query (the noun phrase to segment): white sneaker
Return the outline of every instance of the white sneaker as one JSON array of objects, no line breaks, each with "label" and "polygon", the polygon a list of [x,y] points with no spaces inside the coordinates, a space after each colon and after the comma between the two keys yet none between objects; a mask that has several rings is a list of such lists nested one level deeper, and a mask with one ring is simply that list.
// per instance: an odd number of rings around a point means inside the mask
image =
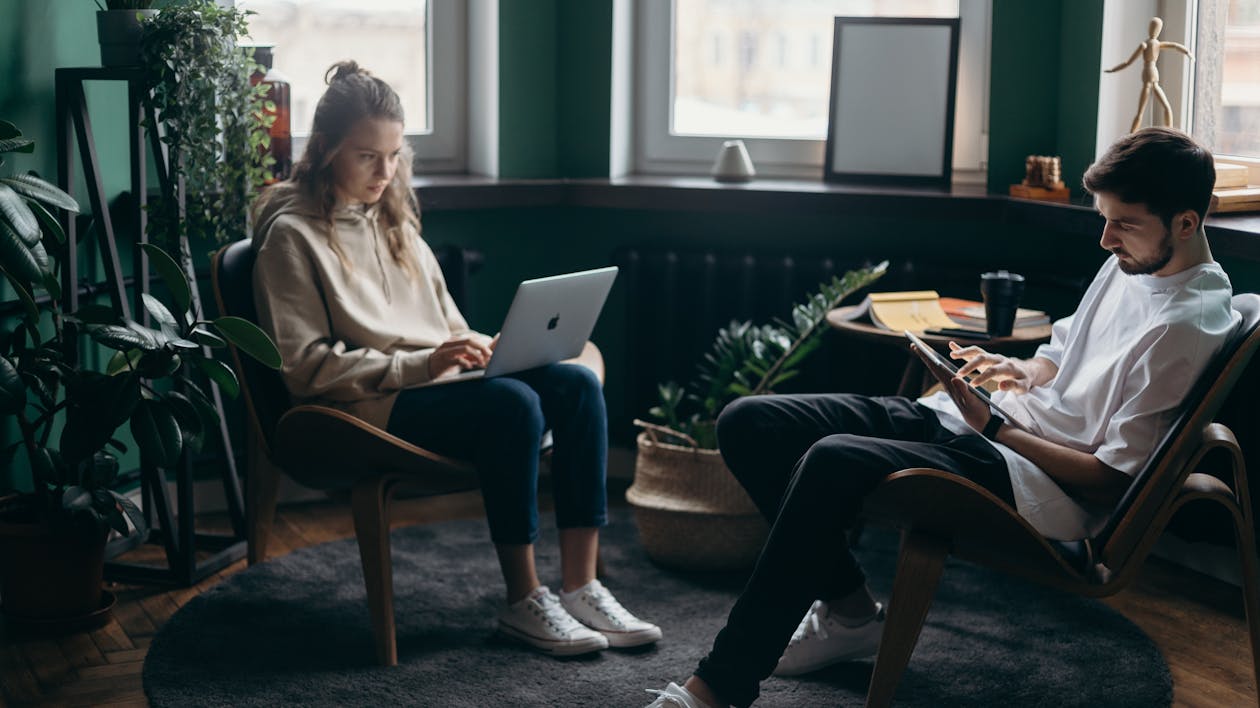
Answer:
[{"label": "white sneaker", "polygon": [[561,606],[559,598],[545,586],[540,586],[523,599],[502,609],[499,614],[499,631],[508,636],[524,642],[545,653],[561,656],[567,656],[599,651],[608,647],[608,642],[603,635],[584,626],[575,619]]},{"label": "white sneaker", "polygon": [[656,695],[656,699],[645,708],[710,708],[708,705],[692,694],[682,686],[670,682],[665,690],[646,689],[648,693]]},{"label": "white sneaker", "polygon": [[777,676],[794,676],[810,673],[835,663],[869,657],[877,653],[884,626],[885,615],[882,605],[877,602],[875,615],[862,625],[851,627],[841,624],[838,618],[832,615],[826,603],[822,601],[816,601],[802,620],[773,673]]},{"label": "white sneaker", "polygon": [[623,648],[643,645],[658,641],[663,635],[658,626],[638,619],[623,607],[598,580],[593,580],[586,585],[572,592],[560,592],[560,601],[569,614],[586,626],[599,632],[607,639],[609,646]]}]

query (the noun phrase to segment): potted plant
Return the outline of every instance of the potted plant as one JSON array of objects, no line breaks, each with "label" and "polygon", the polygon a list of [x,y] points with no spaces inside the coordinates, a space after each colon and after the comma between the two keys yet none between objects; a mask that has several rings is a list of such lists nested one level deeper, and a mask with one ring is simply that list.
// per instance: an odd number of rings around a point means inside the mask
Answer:
[{"label": "potted plant", "polygon": [[717,449],[716,420],[722,409],[737,397],[773,393],[774,388],[796,376],[805,358],[820,345],[826,314],[846,298],[875,281],[886,272],[887,261],[875,266],[851,271],[820,286],[818,291],[792,309],[791,320],[760,326],[736,321],[718,331],[711,350],[698,366],[696,379],[685,388],[672,381],[659,385],[660,403],[649,411],[658,423],[635,420],[640,429],[634,482],[627,492],[646,551],[658,563],[693,570],[739,569],[753,565],[761,548],[767,529],[764,519],[725,465]]},{"label": "potted plant", "polygon": [[136,66],[140,60],[139,51],[143,22],[157,13],[152,7],[154,0],[104,0],[104,6],[100,0],[95,0],[98,7],[97,18],[98,38],[100,46],[102,67]]},{"label": "potted plant", "polygon": [[[239,388],[231,368],[207,356],[207,347],[225,347],[228,341],[275,369],[281,361],[273,342],[253,324],[231,316],[203,322],[190,315],[191,290],[179,267],[160,247],[142,245],[170,294],[171,308],[147,293],[142,299],[155,327],[120,318],[111,307],[89,304],[70,314],[60,311],[59,270],[66,252],[64,233],[52,210],[78,211],[75,199],[30,173],[0,178],[0,269],[23,308],[12,328],[0,333],[0,417],[15,422],[21,438],[3,450],[5,465],[15,487],[0,494],[0,608],[8,619],[44,627],[96,617],[103,621],[101,585],[104,545],[110,528],[124,535],[145,529],[142,514],[126,497],[110,487],[119,472],[115,453],[128,449],[115,432],[126,423],[145,463],[172,468],[185,450],[198,451],[207,432],[218,428],[217,410],[186,373],[196,367],[233,396]],[[31,151],[34,143],[9,122],[0,121],[0,154]],[[113,354],[102,372],[85,366],[77,354],[83,343],[80,332]]]}]

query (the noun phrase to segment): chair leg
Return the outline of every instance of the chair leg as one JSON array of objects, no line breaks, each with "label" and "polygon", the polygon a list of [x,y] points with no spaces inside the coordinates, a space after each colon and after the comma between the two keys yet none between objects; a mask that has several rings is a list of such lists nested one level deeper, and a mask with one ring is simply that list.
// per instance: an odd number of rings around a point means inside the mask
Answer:
[{"label": "chair leg", "polygon": [[388,505],[389,501],[389,484],[384,477],[370,476],[356,483],[352,492],[352,509],[364,576],[368,604],[372,622],[377,660],[383,666],[397,665],[397,654],[393,604],[392,566],[390,550]]},{"label": "chair leg", "polygon": [[868,691],[866,707],[890,706],[898,682],[907,665],[918,639],[936,590],[948,551],[946,540],[922,532],[907,531],[903,538],[891,595],[888,606],[886,623]]},{"label": "chair leg", "polygon": [[269,460],[251,430],[248,443],[248,471],[246,482],[247,561],[250,566],[266,560],[268,545],[275,514],[279,476],[279,470]]},{"label": "chair leg", "polygon": [[1256,547],[1253,528],[1242,521],[1241,515],[1235,515],[1235,534],[1239,553],[1245,615],[1247,617],[1253,664],[1253,674],[1260,702],[1260,574],[1257,567]]}]

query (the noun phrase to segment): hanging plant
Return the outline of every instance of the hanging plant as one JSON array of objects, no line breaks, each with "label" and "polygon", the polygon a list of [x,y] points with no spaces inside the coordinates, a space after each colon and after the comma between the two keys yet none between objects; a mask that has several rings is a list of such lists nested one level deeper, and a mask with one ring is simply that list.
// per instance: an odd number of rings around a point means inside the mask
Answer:
[{"label": "hanging plant", "polygon": [[180,235],[226,243],[246,236],[249,209],[275,160],[266,155],[271,117],[266,110],[265,85],[251,86],[250,75],[261,68],[254,62],[252,50],[238,47],[236,41],[247,34],[247,12],[206,0],[196,0],[185,4],[172,4],[146,22],[140,51],[146,86],[146,106],[154,109],[159,125],[146,127],[159,130],[173,184],[183,191],[185,205],[181,214],[176,193],[166,193],[151,217],[152,239],[173,252]]}]

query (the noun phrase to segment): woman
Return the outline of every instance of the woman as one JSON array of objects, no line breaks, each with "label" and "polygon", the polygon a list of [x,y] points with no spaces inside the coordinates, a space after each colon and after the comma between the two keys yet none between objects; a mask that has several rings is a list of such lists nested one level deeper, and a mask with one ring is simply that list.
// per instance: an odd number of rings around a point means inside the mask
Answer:
[{"label": "woman", "polygon": [[[254,210],[256,262],[254,280],[259,319],[275,340],[284,358],[283,377],[295,401],[335,406],[414,444],[441,454],[473,461],[478,469],[489,525],[507,587],[507,605],[498,614],[499,631],[548,654],[569,655],[650,643],[660,639],[660,629],[629,614],[595,578],[599,527],[605,523],[607,422],[601,383],[587,367],[558,363],[506,377],[411,389],[436,377],[486,365],[495,341],[470,329],[451,298],[432,251],[419,236],[418,206],[409,187],[411,157],[403,136],[404,117],[399,98],[387,84],[350,62],[339,62],[325,75],[329,87],[317,105],[311,138],[289,181],[271,187]],[[562,562],[562,590],[558,596],[538,581],[532,548],[538,532],[537,495],[539,447],[546,427],[552,431],[555,444],[552,468]]]}]

